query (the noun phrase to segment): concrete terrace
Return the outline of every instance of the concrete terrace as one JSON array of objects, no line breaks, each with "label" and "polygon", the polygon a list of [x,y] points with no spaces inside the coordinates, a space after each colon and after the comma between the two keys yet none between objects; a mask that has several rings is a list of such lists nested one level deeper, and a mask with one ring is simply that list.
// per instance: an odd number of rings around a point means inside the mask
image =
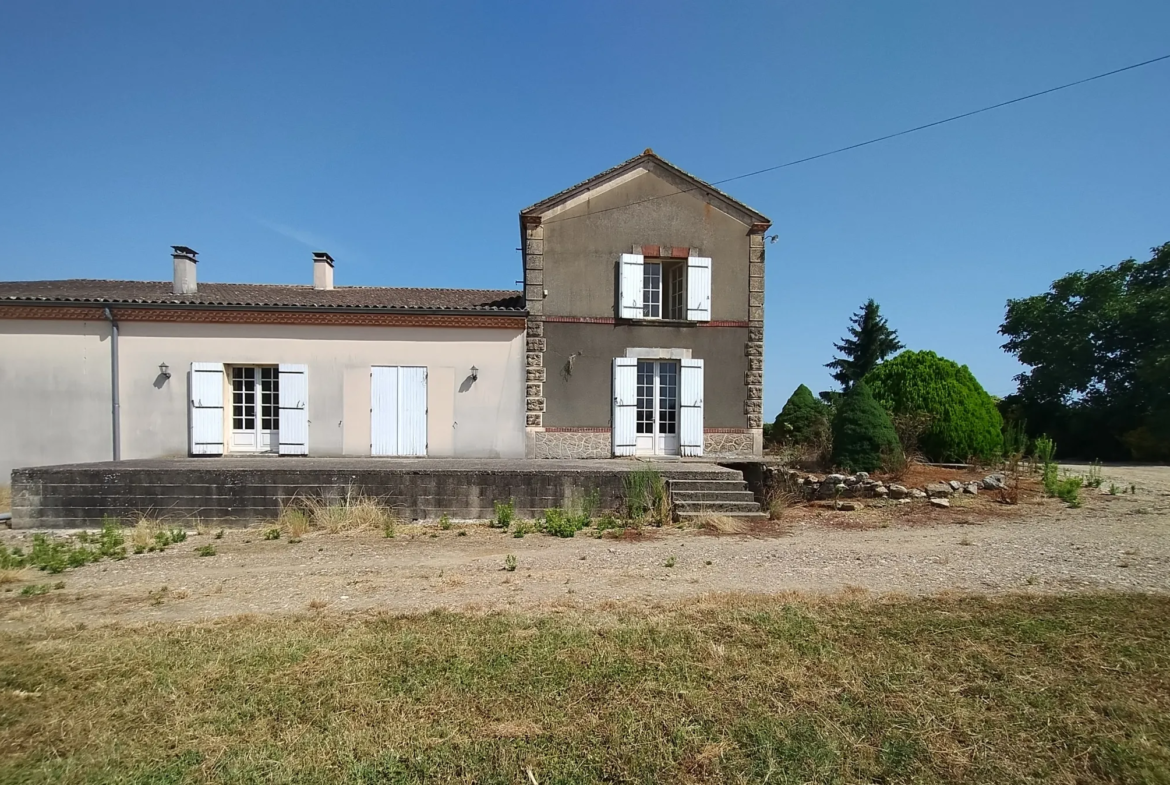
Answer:
[{"label": "concrete terrace", "polygon": [[66,528],[98,525],[105,514],[127,519],[143,516],[178,522],[205,520],[244,524],[276,517],[283,506],[300,498],[345,499],[360,495],[373,497],[411,519],[435,518],[444,513],[454,518],[483,519],[493,516],[495,502],[513,501],[517,516],[533,517],[550,507],[569,507],[596,491],[602,509],[619,508],[624,498],[624,477],[637,471],[655,470],[669,480],[742,480],[740,471],[701,461],[466,459],[262,457],[151,459],[49,466],[13,470],[13,528]]}]

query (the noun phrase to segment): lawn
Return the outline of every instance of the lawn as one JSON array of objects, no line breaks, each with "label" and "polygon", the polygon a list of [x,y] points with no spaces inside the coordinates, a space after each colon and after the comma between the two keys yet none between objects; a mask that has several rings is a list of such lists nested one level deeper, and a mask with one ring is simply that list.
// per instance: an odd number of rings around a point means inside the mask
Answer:
[{"label": "lawn", "polygon": [[1115,594],[1054,597],[956,598],[905,600],[730,597],[650,610],[623,607],[546,614],[246,617],[199,625],[57,630],[0,634],[0,783],[88,783],[645,782],[1170,782],[1170,598]]}]

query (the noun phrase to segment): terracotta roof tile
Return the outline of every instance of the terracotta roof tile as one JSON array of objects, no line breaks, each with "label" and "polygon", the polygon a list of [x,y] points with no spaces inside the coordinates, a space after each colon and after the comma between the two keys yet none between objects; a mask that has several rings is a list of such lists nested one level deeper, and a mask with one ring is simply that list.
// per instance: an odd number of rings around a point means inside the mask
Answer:
[{"label": "terracotta roof tile", "polygon": [[78,303],[223,306],[244,307],[283,307],[316,309],[353,308],[384,310],[437,310],[523,312],[526,308],[520,291],[456,289],[369,287],[338,287],[331,290],[319,290],[303,285],[199,283],[197,295],[174,295],[171,281],[159,282],[111,280],[68,279],[44,281],[0,282],[0,306],[6,302],[69,302]]}]

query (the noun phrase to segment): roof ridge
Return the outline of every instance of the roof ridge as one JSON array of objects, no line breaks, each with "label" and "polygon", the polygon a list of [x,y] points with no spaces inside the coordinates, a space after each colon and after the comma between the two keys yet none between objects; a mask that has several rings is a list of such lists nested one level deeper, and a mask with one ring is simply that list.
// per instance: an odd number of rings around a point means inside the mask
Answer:
[{"label": "roof ridge", "polygon": [[[685,178],[696,182],[700,186],[747,213],[770,224],[772,222],[765,215],[708,182],[679,167],[656,153],[650,148],[646,148],[642,153],[592,176],[539,201],[520,211],[522,216],[560,201],[573,192],[584,189],[593,183],[607,178],[613,174],[640,161],[652,160],[676,172]],[[688,193],[690,191],[684,190],[678,194]]]}]

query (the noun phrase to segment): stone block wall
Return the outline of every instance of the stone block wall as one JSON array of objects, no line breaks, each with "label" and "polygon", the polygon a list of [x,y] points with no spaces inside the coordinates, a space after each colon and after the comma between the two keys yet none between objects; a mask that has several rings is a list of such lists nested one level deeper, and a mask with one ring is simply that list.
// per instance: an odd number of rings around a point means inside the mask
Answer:
[{"label": "stone block wall", "polygon": [[[570,467],[552,465],[538,470],[484,461],[453,467],[429,469],[422,460],[407,466],[373,460],[251,460],[179,459],[172,461],[146,461],[17,469],[13,473],[13,528],[76,528],[100,526],[104,514],[131,523],[141,515],[190,527],[202,520],[223,525],[248,525],[276,519],[284,505],[308,498],[339,501],[361,495],[374,497],[405,519],[434,519],[445,513],[456,519],[487,519],[493,517],[495,501],[513,501],[518,516],[531,518],[552,507],[572,508],[588,493],[598,491],[601,509],[619,509],[623,498],[623,478],[629,467],[581,464]],[[721,477],[716,468],[679,467],[693,478]]]}]

